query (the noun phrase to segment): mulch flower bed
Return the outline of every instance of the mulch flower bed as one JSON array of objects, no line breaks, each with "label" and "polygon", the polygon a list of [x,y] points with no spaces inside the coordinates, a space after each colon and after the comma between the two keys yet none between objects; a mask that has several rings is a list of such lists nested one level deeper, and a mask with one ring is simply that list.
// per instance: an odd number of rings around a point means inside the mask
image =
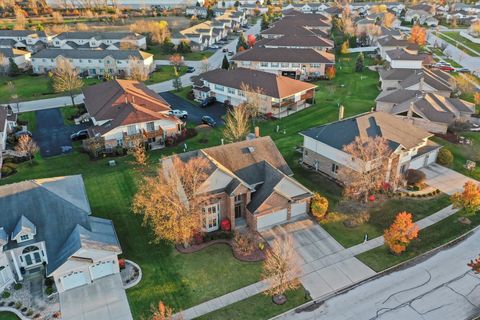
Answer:
[{"label": "mulch flower bed", "polygon": [[176,245],[175,248],[181,253],[187,254],[197,252],[203,249],[212,245],[219,244],[225,244],[229,245],[235,258],[241,261],[250,262],[254,262],[263,261],[265,258],[265,250],[260,250],[258,247],[251,255],[245,255],[235,250],[232,244],[232,240],[228,239],[217,239],[213,240],[199,244],[193,244],[186,248],[181,245]]},{"label": "mulch flower bed", "polygon": [[459,141],[458,135],[455,134],[451,132],[448,132],[444,134],[436,133],[434,135],[443,139],[447,141],[458,145]]}]

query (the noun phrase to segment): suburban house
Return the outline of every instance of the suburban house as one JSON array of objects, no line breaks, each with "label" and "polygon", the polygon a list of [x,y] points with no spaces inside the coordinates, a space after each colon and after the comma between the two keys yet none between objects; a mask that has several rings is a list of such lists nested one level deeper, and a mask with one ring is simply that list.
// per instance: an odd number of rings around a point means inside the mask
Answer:
[{"label": "suburban house", "polygon": [[404,21],[411,23],[415,23],[416,22],[420,24],[421,25],[426,25],[430,27],[434,27],[438,25],[439,21],[434,17],[432,13],[426,11],[421,9],[416,10],[414,9],[408,9],[405,14]]},{"label": "suburban house", "polygon": [[419,46],[415,44],[410,43],[408,40],[395,38],[394,36],[387,36],[381,38],[377,40],[378,53],[382,59],[386,59],[386,52],[397,49],[404,49],[413,54],[418,54]]},{"label": "suburban house", "polygon": [[190,6],[185,9],[185,15],[188,16],[194,16],[200,18],[206,18],[208,13],[208,12],[207,8],[199,6]]},{"label": "suburban house", "polygon": [[421,69],[425,58],[425,55],[418,54],[417,52],[404,49],[394,49],[385,52],[385,56],[386,60],[390,65],[391,69]]},{"label": "suburban house", "polygon": [[31,52],[13,48],[0,48],[0,53],[4,58],[1,62],[3,68],[8,70],[9,64],[10,64],[10,60],[11,58],[20,69],[26,69],[30,66],[31,56]]},{"label": "suburban house", "polygon": [[35,52],[46,47],[47,45],[51,43],[53,36],[51,35],[47,35],[44,31],[28,30],[0,30],[0,47],[13,48]]},{"label": "suburban house", "polygon": [[69,60],[73,66],[84,76],[93,76],[104,75],[104,73],[108,73],[112,75],[128,75],[130,71],[131,58],[138,58],[137,63],[149,72],[153,71],[154,65],[153,55],[139,50],[81,50],[59,49],[44,49],[31,56],[33,73],[43,74],[54,69],[57,65],[57,60],[61,58],[65,58]]},{"label": "suburban house", "polygon": [[[417,90],[435,93],[446,97],[450,96],[453,90],[450,80],[451,80],[451,76],[447,73],[438,69],[430,69],[425,67],[419,70],[405,69],[394,69],[382,70],[379,72],[381,85],[381,89],[385,91],[397,89]],[[380,95],[387,93],[384,92]]]},{"label": "suburban house", "polygon": [[93,49],[98,51],[98,49],[105,50],[134,49],[134,48],[141,49],[147,49],[146,37],[137,33],[131,32],[81,32],[63,32],[53,38],[52,45],[53,47],[61,49],[76,49],[80,50],[84,49],[89,50]]},{"label": "suburban house", "polygon": [[304,82],[279,75],[267,72],[242,68],[232,69],[233,70],[217,69],[200,74],[194,83],[193,92],[197,100],[202,100],[209,96],[215,96],[218,101],[223,102],[228,101],[232,106],[237,106],[247,101],[249,95],[258,94],[261,101],[259,107],[259,111],[264,114],[269,114],[274,117],[278,118],[286,116],[290,114],[308,107],[313,103],[316,85]]},{"label": "suburban house", "polygon": [[[205,158],[210,165],[205,169],[208,177],[200,188],[200,193],[207,195],[207,203],[202,210],[203,216],[203,232],[209,232],[219,230],[221,220],[229,219],[233,230],[247,225],[254,230],[264,229],[299,218],[305,217],[309,210],[309,203],[313,193],[292,178],[293,173],[272,140],[267,136],[245,141],[182,153],[177,156],[184,162],[194,158]],[[163,170],[172,170],[172,157],[162,159]]]},{"label": "suburban house", "polygon": [[385,173],[385,181],[395,187],[399,177],[409,169],[419,169],[435,162],[440,146],[429,140],[432,134],[421,128],[415,126],[409,122],[385,112],[369,112],[306,130],[300,133],[304,137],[303,146],[303,163],[334,179],[339,180],[338,173],[339,167],[346,166],[353,170],[359,170],[358,160],[342,150],[345,146],[353,142],[357,136],[365,138],[381,136],[387,140],[390,146],[392,153],[388,162],[388,169]]},{"label": "suburban house", "polygon": [[256,46],[252,48],[236,54],[231,60],[236,63],[237,67],[245,68],[274,73],[279,75],[288,76],[299,80],[314,79],[324,77],[326,68],[335,64],[335,55],[324,51],[320,51],[312,49],[273,48],[258,47]]},{"label": "suburban house", "polygon": [[376,102],[376,110],[387,112],[401,118],[405,121],[433,133],[446,133],[449,125],[456,121],[467,121],[471,120],[471,115],[475,113],[475,104],[456,98],[451,98],[434,93],[415,90],[411,90],[399,89],[377,97]]},{"label": "suburban house", "polygon": [[118,146],[123,146],[128,138],[134,136],[140,136],[147,139],[152,147],[163,147],[167,137],[180,133],[182,129],[182,122],[173,115],[169,115],[170,105],[154,91],[147,88],[144,84],[137,81],[117,79],[87,87],[83,89],[85,106],[94,126],[89,129],[90,137],[103,137],[106,149]]},{"label": "suburban house", "polygon": [[256,46],[261,46],[267,48],[282,48],[305,49],[313,49],[323,51],[330,51],[334,49],[334,44],[332,40],[318,36],[313,34],[309,35],[301,34],[303,35],[287,35],[276,38],[270,39],[267,38],[257,41]]},{"label": "suburban house", "polygon": [[152,5],[151,7],[153,8],[160,9],[168,9],[181,8],[185,8],[189,6],[194,6],[198,3],[201,6],[203,6],[205,1],[203,0],[162,0],[161,4]]},{"label": "suburban house", "polygon": [[100,278],[117,275],[120,282],[118,256],[122,251],[112,221],[92,216],[83,180],[80,175],[31,180],[0,186],[0,207],[2,211],[0,218],[0,244],[2,248],[0,255],[0,286],[2,290],[13,282],[18,282],[31,273],[42,272],[47,277],[53,277],[59,294],[77,287],[87,285],[95,285]]}]

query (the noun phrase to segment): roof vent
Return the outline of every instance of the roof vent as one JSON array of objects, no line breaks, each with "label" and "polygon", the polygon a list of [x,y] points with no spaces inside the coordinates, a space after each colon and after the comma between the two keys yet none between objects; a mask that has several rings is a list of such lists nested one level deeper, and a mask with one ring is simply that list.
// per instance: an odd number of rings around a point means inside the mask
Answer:
[{"label": "roof vent", "polygon": [[248,149],[250,153],[254,153],[255,150],[254,147],[250,147],[252,146],[248,147]]}]

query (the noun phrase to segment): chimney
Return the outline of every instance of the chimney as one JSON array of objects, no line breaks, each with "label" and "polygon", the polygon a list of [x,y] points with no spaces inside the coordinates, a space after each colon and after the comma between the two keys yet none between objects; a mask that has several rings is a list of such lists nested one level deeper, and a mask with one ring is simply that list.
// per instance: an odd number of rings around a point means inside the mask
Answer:
[{"label": "chimney", "polygon": [[260,137],[260,130],[258,126],[257,126],[254,128],[255,132],[255,136],[256,138]]},{"label": "chimney", "polygon": [[341,120],[344,118],[344,107],[345,106],[341,105],[339,107],[339,112],[338,119]]},{"label": "chimney", "polygon": [[413,117],[413,112],[414,102],[412,101],[411,100],[409,108],[407,112],[407,118],[410,119]]}]

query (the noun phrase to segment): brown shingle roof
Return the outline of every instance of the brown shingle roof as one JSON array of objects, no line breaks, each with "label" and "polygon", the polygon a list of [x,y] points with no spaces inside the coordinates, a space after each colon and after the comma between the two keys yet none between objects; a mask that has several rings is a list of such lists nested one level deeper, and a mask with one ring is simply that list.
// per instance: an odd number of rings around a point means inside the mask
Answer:
[{"label": "brown shingle roof", "polygon": [[239,53],[231,59],[235,61],[253,61],[276,62],[306,63],[314,63],[335,64],[335,56],[333,54],[312,49],[275,48],[253,47],[253,48]]},{"label": "brown shingle roof", "polygon": [[396,49],[392,50],[386,51],[386,54],[393,60],[402,60],[419,61],[423,61],[425,57],[422,55],[413,54],[408,52],[408,51],[401,49]]},{"label": "brown shingle roof", "polygon": [[318,47],[333,48],[334,44],[332,40],[324,38],[314,35],[287,35],[274,39],[268,40],[260,44],[266,47],[276,46],[283,47],[295,46],[304,47]]},{"label": "brown shingle roof", "polygon": [[242,68],[232,69],[233,70],[217,69],[201,74],[201,78],[211,83],[217,84],[228,87],[238,89],[242,89],[242,84],[245,84],[254,89],[260,88],[265,95],[276,98],[283,98],[294,95],[297,93],[315,88],[318,86],[312,84],[267,72],[260,71]]}]

